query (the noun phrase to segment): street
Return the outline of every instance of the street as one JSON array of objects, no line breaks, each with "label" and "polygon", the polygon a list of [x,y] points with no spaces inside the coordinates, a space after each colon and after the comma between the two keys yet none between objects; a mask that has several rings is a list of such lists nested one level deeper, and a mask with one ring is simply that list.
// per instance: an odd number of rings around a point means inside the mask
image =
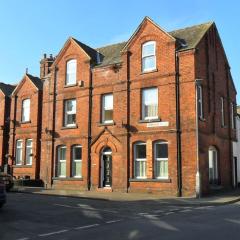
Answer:
[{"label": "street", "polygon": [[0,211],[0,240],[57,239],[65,240],[70,239],[109,239],[114,240],[121,239],[166,239],[170,240],[175,239],[192,239],[196,240],[209,239],[240,239],[240,203],[221,206],[189,206],[185,205],[179,206],[169,204],[155,200],[123,202],[65,197],[18,193],[8,193],[8,202]]}]

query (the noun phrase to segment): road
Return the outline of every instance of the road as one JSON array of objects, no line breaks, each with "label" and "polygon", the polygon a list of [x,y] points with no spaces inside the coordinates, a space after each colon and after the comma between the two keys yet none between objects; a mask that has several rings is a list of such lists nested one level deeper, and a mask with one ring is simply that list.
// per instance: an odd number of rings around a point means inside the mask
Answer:
[{"label": "road", "polygon": [[18,193],[8,193],[8,202],[0,212],[0,240],[21,240],[40,239],[44,240],[93,239],[116,240],[139,239],[184,240],[220,239],[240,240],[240,203],[222,206],[177,206],[161,203],[156,201],[121,202],[102,200],[93,200],[67,197],[39,195]]}]

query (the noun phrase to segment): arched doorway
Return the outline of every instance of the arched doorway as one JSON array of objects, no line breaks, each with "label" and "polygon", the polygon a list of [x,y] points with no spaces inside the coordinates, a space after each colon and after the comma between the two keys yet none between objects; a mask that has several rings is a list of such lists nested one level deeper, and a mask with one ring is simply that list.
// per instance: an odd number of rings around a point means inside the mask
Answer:
[{"label": "arched doorway", "polygon": [[213,146],[210,146],[209,149],[208,153],[209,155],[209,183],[212,184],[217,184],[219,183],[218,178],[219,180],[218,167],[218,153],[217,149]]},{"label": "arched doorway", "polygon": [[101,172],[100,183],[100,187],[111,187],[112,185],[112,152],[111,148],[107,147],[106,147],[102,150],[101,157]]}]

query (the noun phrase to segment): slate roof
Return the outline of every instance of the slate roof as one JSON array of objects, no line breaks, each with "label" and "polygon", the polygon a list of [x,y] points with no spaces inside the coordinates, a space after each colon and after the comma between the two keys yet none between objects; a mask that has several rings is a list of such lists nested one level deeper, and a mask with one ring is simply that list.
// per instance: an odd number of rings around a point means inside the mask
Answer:
[{"label": "slate roof", "polygon": [[3,92],[5,96],[10,96],[16,87],[16,85],[5,84],[5,83],[0,82],[0,88],[2,92]]},{"label": "slate roof", "polygon": [[31,75],[27,73],[26,76],[28,76],[34,84],[39,90],[42,90],[43,84],[41,79],[37,77]]},{"label": "slate roof", "polygon": [[[180,51],[184,51],[190,49],[195,48],[204,35],[212,24],[214,23],[212,22],[202,24],[193,26],[169,32],[168,33],[181,43],[181,47],[177,50]],[[100,54],[100,56],[101,62],[95,66],[98,67],[105,66],[121,62],[121,51],[127,43],[127,41],[119,43],[110,45],[94,49],[90,48],[90,52],[94,58],[93,59],[97,64],[97,60],[96,58],[97,54],[97,50]],[[85,50],[88,54],[89,49]]]},{"label": "slate roof", "polygon": [[185,50],[195,48],[204,35],[213,23],[214,22],[209,22],[207,23],[206,23],[189,27],[181,29],[176,30],[168,33],[182,43],[183,43],[182,47],[178,50]]}]

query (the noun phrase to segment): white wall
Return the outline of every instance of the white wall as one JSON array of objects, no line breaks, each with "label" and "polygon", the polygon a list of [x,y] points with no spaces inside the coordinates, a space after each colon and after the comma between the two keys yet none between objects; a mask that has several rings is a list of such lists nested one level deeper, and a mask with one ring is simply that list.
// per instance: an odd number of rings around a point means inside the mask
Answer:
[{"label": "white wall", "polygon": [[[233,157],[237,157],[237,165],[238,165],[237,167],[238,183],[240,183],[240,116],[237,116],[236,119],[236,128],[237,138],[237,142],[233,142]],[[235,167],[234,160],[233,158],[233,179],[235,183],[235,176],[234,171]]]}]

